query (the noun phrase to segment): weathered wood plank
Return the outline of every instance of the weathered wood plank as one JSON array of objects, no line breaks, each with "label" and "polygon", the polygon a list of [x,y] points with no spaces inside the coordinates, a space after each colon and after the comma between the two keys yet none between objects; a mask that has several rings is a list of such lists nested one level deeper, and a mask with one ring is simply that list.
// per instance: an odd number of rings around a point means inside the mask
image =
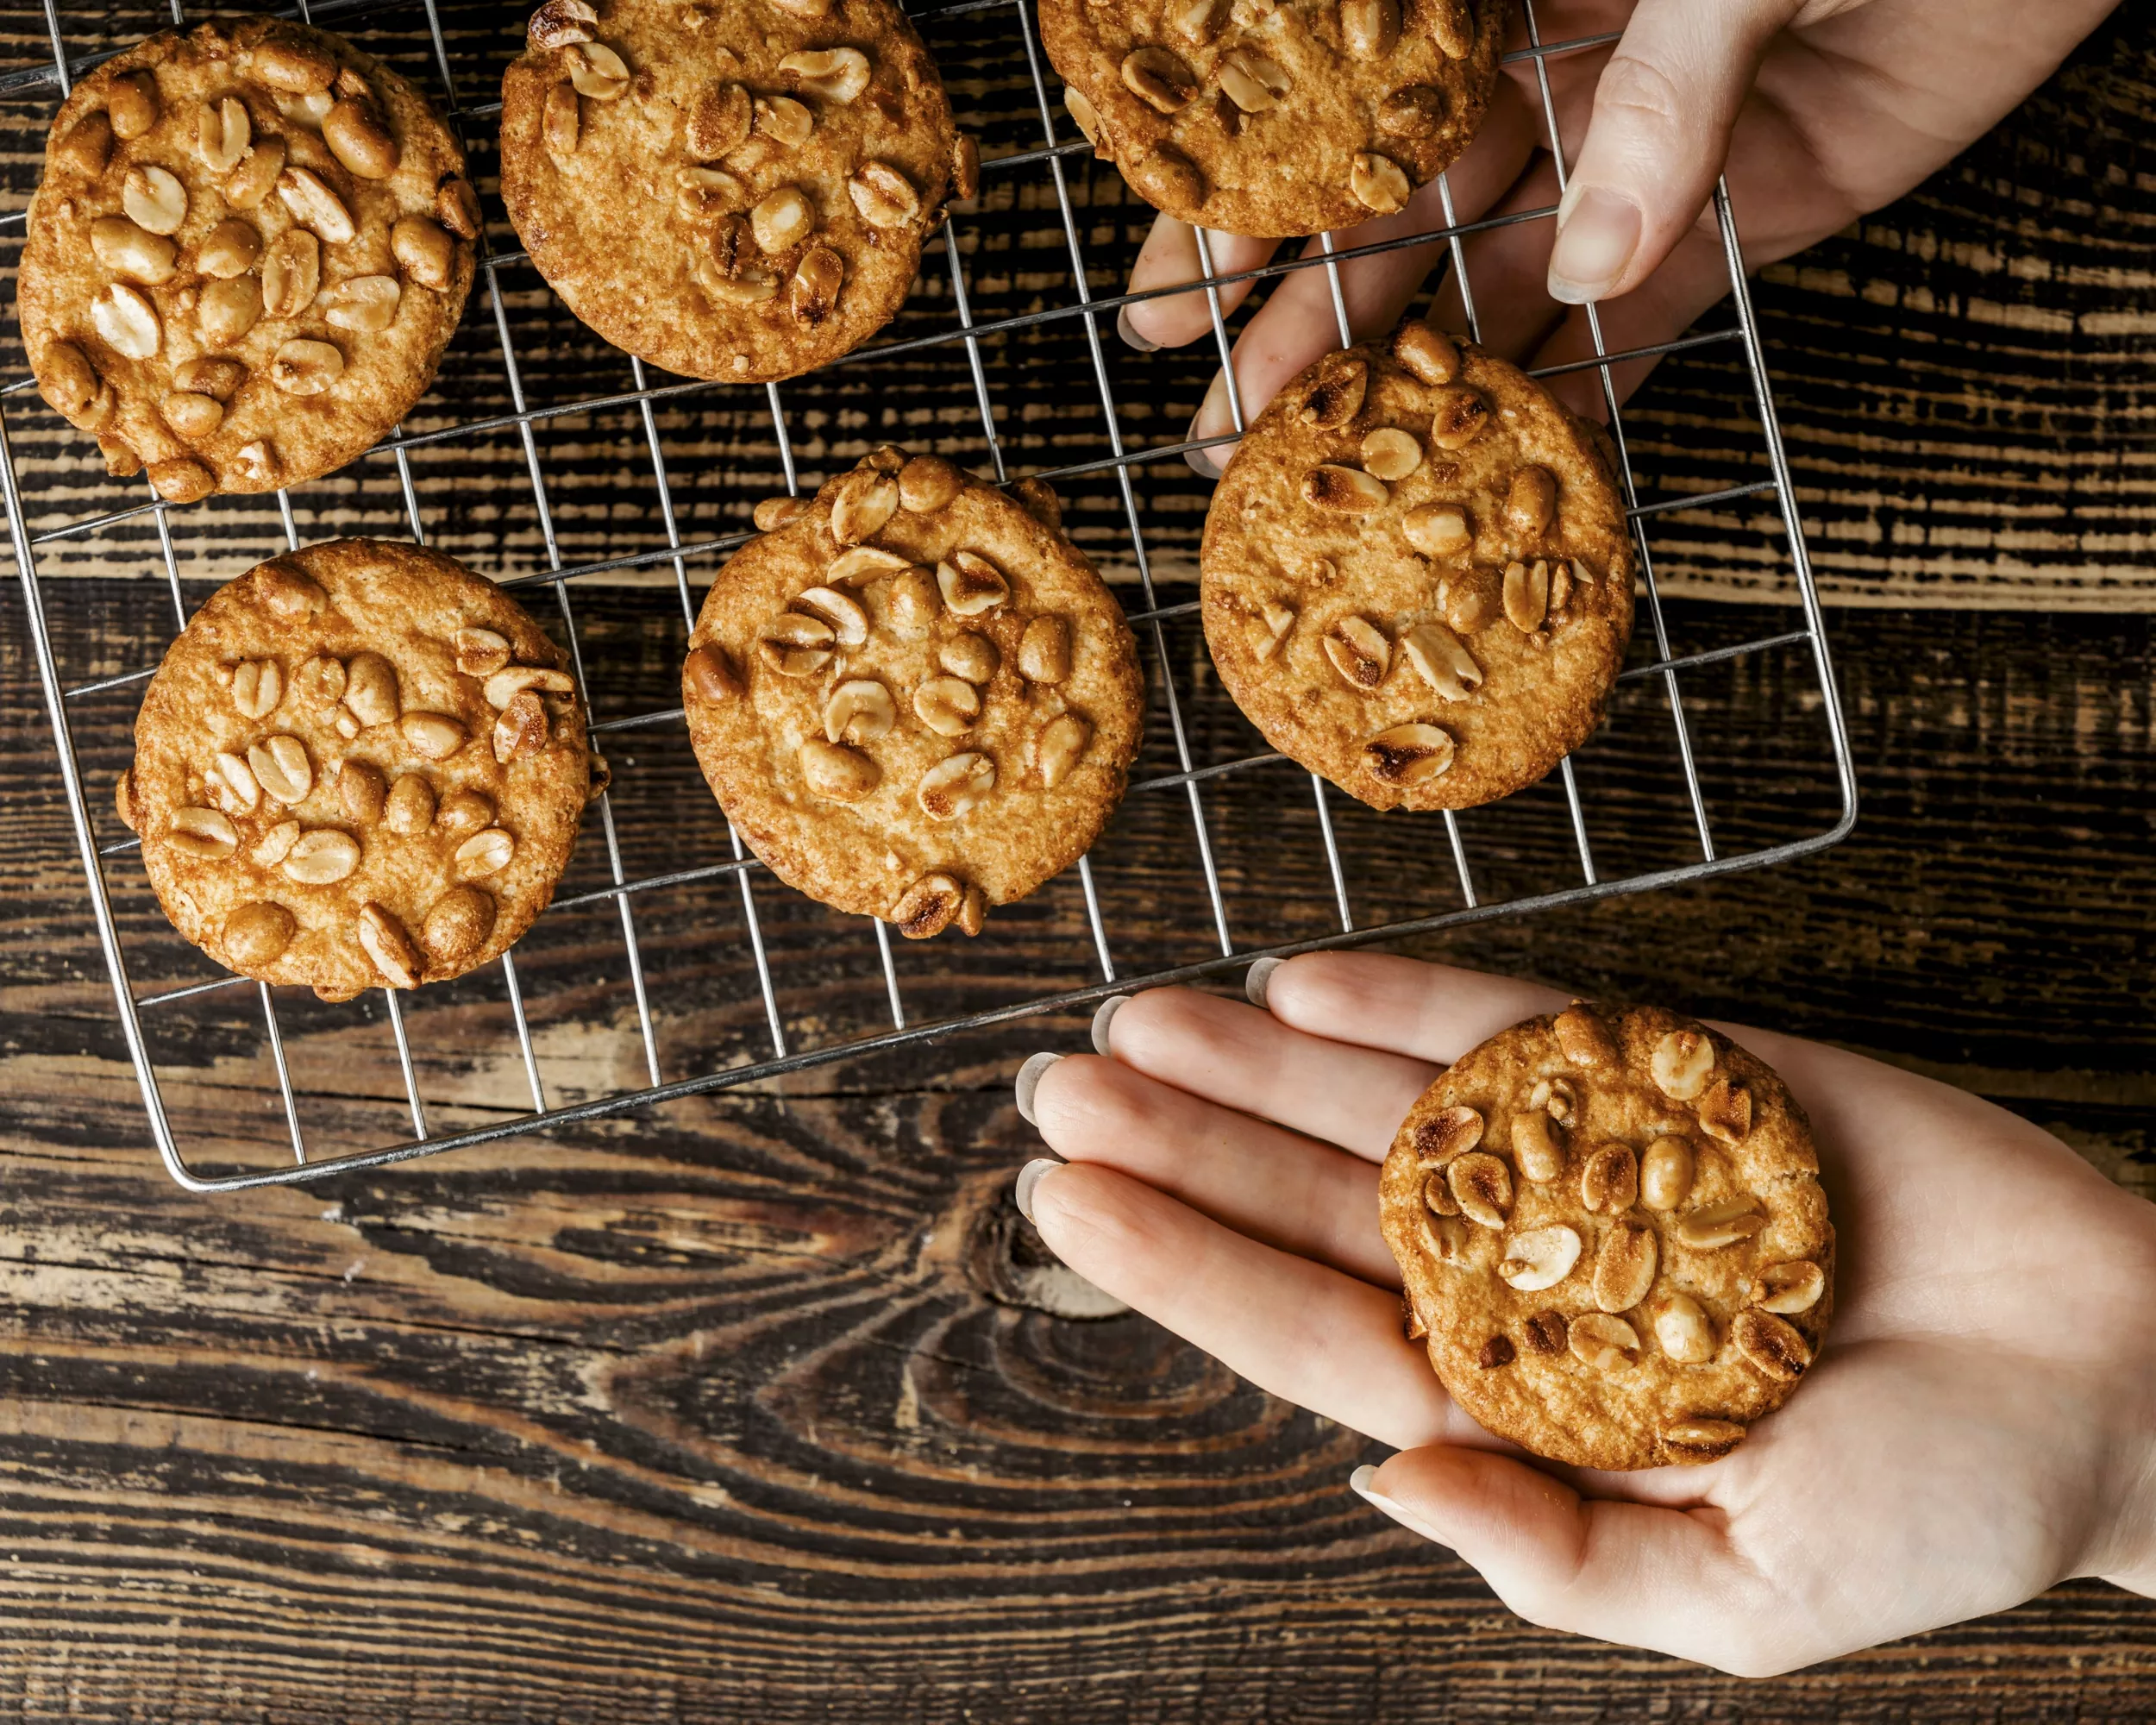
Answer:
[{"label": "weathered wood plank", "polygon": [[[89,1718],[148,1694],[180,1714],[242,1695],[291,1717],[851,1718],[1514,1718],[1524,1686],[1553,1717],[1626,1717],[1675,1700],[1709,1718],[2131,1718],[2156,1694],[2148,1608],[2087,1584],[1972,1628],[1758,1688],[1528,1630],[1456,1565],[1374,1525],[1341,1487],[1363,1445],[1252,1391],[1135,1317],[1087,1323],[1007,1202],[1026,1138],[1005,1087],[1023,1051],[1080,1032],[1075,1022],[961,1039],[924,1063],[859,1063],[604,1126],[298,1190],[195,1201],[156,1169],[107,1013],[12,630],[0,743],[0,1408],[2,1703]],[[1866,818],[1854,839],[1814,863],[1454,937],[1448,956],[1782,1023],[1931,1067],[2003,1095],[2147,1190],[2145,937],[2112,908],[2150,890],[2147,813],[2126,794],[2151,763],[2146,621],[1879,614],[1840,618],[1844,682],[1865,766]],[[687,956],[660,975],[669,1060],[743,1058],[759,1047],[761,1015],[722,893],[654,921]],[[281,1132],[239,1015],[202,1010],[175,1041],[174,1107],[251,1157],[279,1154]],[[1808,711],[1802,681],[1761,667],[1704,685],[1689,711],[1707,779],[1783,793],[1775,749]],[[332,1142],[400,1129],[385,1029],[294,1005],[295,1061],[335,1081],[313,1116]],[[535,1000],[562,985],[549,1085],[635,1082],[637,1038],[587,980],[601,943],[574,931],[525,969]],[[828,1031],[877,981],[865,957],[766,885],[788,1010]],[[1068,914],[915,963],[928,1003],[957,1005],[1084,960]],[[675,650],[665,593],[615,593],[584,637],[600,687],[655,700]],[[1112,927],[1164,928],[1192,913],[1175,824],[1138,825],[1100,874]],[[520,1101],[513,1061],[467,1052],[490,1008],[471,1006],[420,1047],[437,1118],[474,1120]],[[1321,908],[1330,892],[1313,853],[1271,844],[1276,816],[1212,800],[1225,875]],[[618,781],[676,818],[637,827],[686,853],[711,842],[691,770],[646,737]],[[140,591],[121,581],[72,587],[60,645],[75,656],[125,646]],[[1409,822],[1344,829],[1358,883],[1442,879]],[[1620,749],[1587,757],[1589,812],[1669,805],[1660,761]],[[85,756],[107,772],[124,748],[125,699],[85,709]],[[1542,833],[1497,828],[1492,868],[1532,865]],[[1774,614],[1679,610],[1678,625],[1765,627]],[[1200,699],[1193,723],[1201,749],[1230,741]],[[135,938],[180,961],[139,906]]]},{"label": "weathered wood plank", "polygon": [[[1758,1685],[1524,1627],[1457,1564],[1376,1521],[1344,1488],[1360,1440],[1258,1394],[1134,1316],[1097,1319],[1007,1203],[1028,1140],[1006,1088],[1022,1054],[1082,1027],[1037,1022],[619,1120],[304,1189],[197,1201],[157,1169],[104,990],[10,582],[0,590],[0,1711],[22,1719],[1120,1721],[1319,1720],[2139,1721],[2156,1710],[2156,1611],[2093,1582],[2071,1584],[2014,1613]],[[1796,867],[1455,934],[1423,950],[1597,990],[1654,994],[1865,1048],[2009,1101],[2134,1190],[2151,1191],[2149,941],[2156,650],[2146,618],[1839,612],[1831,625],[1867,800],[1850,842]],[[1761,291],[1788,365],[1780,380],[1830,579],[1851,590],[1945,574],[2046,602],[2132,585],[2144,342],[2105,307],[2132,286],[2151,27],[2126,14],[2011,128],[1916,199],[1823,251]],[[1719,839],[1739,846],[1828,819],[1814,688],[1789,655],[1687,676],[1687,711]],[[769,1046],[733,883],[725,881],[639,898],[667,1075],[760,1057]],[[605,905],[550,915],[518,952],[553,1100],[642,1082],[617,921]],[[1306,781],[1278,768],[1207,789],[1206,811],[1238,939],[1325,927],[1332,897]],[[156,1019],[174,1109],[218,1157],[285,1154],[245,1000],[211,994]],[[1120,957],[1162,963],[1210,947],[1185,804],[1174,792],[1136,799],[1100,851],[1100,888]],[[1606,872],[1687,854],[1689,828],[1656,690],[1636,685],[1580,764],[1592,836]],[[1093,973],[1081,905],[1066,881],[981,938],[900,955],[910,1003],[949,1013]],[[966,453],[971,380],[955,354],[874,362],[787,395],[815,461],[895,430]],[[279,1007],[323,1144],[378,1143],[404,1130],[401,1085],[381,1019],[294,998]],[[872,943],[764,879],[756,889],[795,1045],[864,1028],[883,1007]],[[528,1105],[497,979],[479,979],[416,1013],[424,1090],[436,1120],[482,1122]],[[566,555],[650,543],[640,428],[624,415],[542,432]],[[723,855],[723,832],[676,731],[614,739],[630,866],[641,874]],[[429,530],[489,568],[529,566],[539,543],[514,441],[422,461]],[[760,399],[668,408],[686,533],[724,531],[776,472]],[[683,624],[667,590],[604,587],[576,599],[604,718],[669,705]],[[1065,337],[992,352],[1016,467],[1097,453],[1089,369]],[[52,617],[72,681],[151,662],[172,624],[161,588],[109,579],[56,583]],[[1432,827],[1335,804],[1358,916],[1457,901]],[[1060,229],[1037,194],[978,223],[976,315],[1052,303]],[[1572,876],[1562,804],[1545,790],[1466,822],[1478,880],[1495,893]],[[1728,443],[1725,382],[1672,373],[1644,408],[1659,471],[1701,479]],[[1197,404],[1200,363],[1111,354],[1132,434],[1165,442]],[[626,378],[531,293],[533,398],[563,400]],[[221,504],[176,517],[185,572],[207,582],[274,543],[271,518]],[[166,984],[204,975],[121,857],[110,866],[131,963]],[[1664,568],[1728,592],[1750,543],[1741,517],[1658,532]],[[1200,761],[1250,750],[1185,628],[1170,637]],[[1110,175],[1073,180],[1103,292],[1141,229]],[[343,518],[394,531],[397,500],[379,462],[302,499],[304,532]],[[966,34],[960,102],[1018,125],[1007,41]],[[125,756],[132,691],[79,703],[78,746],[100,796]],[[1139,488],[1169,574],[1203,509],[1177,467]],[[1679,651],[1777,630],[1784,610],[1677,605]],[[498,407],[499,364],[483,324],[431,423]],[[53,559],[59,574],[145,568],[148,529],[131,523]],[[0,120],[0,176],[19,196],[34,171],[20,140],[46,109],[21,103]],[[457,52],[502,53],[516,18],[451,9]],[[1120,532],[1114,496],[1079,488],[1074,518],[1104,553]],[[0,11],[0,53],[34,53],[42,17]],[[17,453],[52,464],[55,441],[10,402]],[[103,481],[69,470],[70,509],[104,506]],[[601,885],[599,846],[586,845],[573,889]],[[1156,724],[1147,770],[1173,764]]]}]

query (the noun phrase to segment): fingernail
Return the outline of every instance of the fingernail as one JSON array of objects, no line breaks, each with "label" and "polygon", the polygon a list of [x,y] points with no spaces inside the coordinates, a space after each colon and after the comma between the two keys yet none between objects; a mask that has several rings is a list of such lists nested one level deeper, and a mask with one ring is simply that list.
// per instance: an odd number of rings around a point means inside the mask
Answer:
[{"label": "fingernail", "polygon": [[1038,1158],[1029,1162],[1022,1168],[1015,1181],[1013,1196],[1017,1208],[1029,1222],[1035,1221],[1031,1202],[1037,1187],[1044,1174],[1063,1164],[1052,1158]]},{"label": "fingernail", "polygon": [[[1230,435],[1234,430],[1225,373],[1217,370],[1203,401],[1187,432],[1186,440],[1197,440]],[[1187,451],[1186,461],[1200,476],[1217,480],[1224,472],[1226,462],[1235,451],[1236,444],[1222,444],[1209,449]]]},{"label": "fingernail", "polygon": [[1642,229],[1641,210],[1629,199],[1601,187],[1590,187],[1566,198],[1570,209],[1560,209],[1557,232],[1548,268],[1548,291],[1554,298],[1567,304],[1581,304],[1603,297],[1623,273],[1638,246]]},{"label": "fingernail", "polygon": [[1371,1465],[1363,1465],[1353,1471],[1349,1482],[1351,1489],[1366,1502],[1401,1526],[1426,1540],[1440,1545],[1448,1543],[1440,1534],[1396,1502],[1376,1490],[1374,1484],[1377,1468]]},{"label": "fingernail", "polygon": [[1252,963],[1246,973],[1244,988],[1246,997],[1251,1004],[1262,1009],[1267,1007],[1267,991],[1271,976],[1285,961],[1276,957],[1263,957]]},{"label": "fingernail", "polygon": [[1030,1057],[1018,1070],[1014,1083],[1014,1098],[1018,1112],[1028,1124],[1037,1126],[1033,1106],[1037,1086],[1045,1072],[1064,1057],[1052,1052],[1041,1052]]},{"label": "fingernail", "polygon": [[1111,1056],[1109,1036],[1111,1022],[1118,1010],[1131,997],[1117,994],[1104,1000],[1098,1007],[1091,1026],[1091,1039],[1095,1051],[1105,1058]]},{"label": "fingernail", "polygon": [[1147,339],[1137,331],[1131,320],[1132,306],[1125,305],[1119,312],[1116,323],[1117,334],[1125,343],[1138,353],[1144,354],[1157,351],[1162,344]]}]

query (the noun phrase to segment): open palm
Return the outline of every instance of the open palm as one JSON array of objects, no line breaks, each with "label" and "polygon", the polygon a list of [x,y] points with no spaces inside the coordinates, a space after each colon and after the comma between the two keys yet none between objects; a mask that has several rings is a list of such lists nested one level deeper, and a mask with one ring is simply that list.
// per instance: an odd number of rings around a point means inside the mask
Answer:
[{"label": "open palm", "polygon": [[[1543,60],[1565,162],[1561,253],[1552,267],[1553,223],[1538,220],[1478,232],[1464,246],[1482,342],[1529,367],[1576,362],[1596,351],[1582,300],[1598,299],[1605,352],[1632,350],[1675,340],[1727,291],[1727,263],[1708,201],[1718,174],[1727,171],[1748,268],[1796,253],[1912,188],[1976,139],[2034,89],[2110,8],[2113,0],[1537,0],[1534,22],[1545,44],[1624,32],[1621,41]],[[1561,201],[1537,68],[1532,58],[1511,61],[1481,132],[1448,175],[1455,221],[1547,209]],[[1339,342],[1330,288],[1321,272],[1303,270],[1284,278],[1238,341],[1235,369],[1245,421],[1288,380]],[[1344,300],[1357,340],[1393,326],[1447,250],[1439,244],[1353,260],[1341,268]],[[1183,345],[1210,332],[1206,300],[1190,294],[1127,307],[1123,329],[1139,346]],[[1134,292],[1199,278],[1197,242],[1186,223],[1159,219],[1131,278]],[[1445,226],[1442,188],[1432,182],[1399,214],[1362,224],[1344,242],[1356,246]],[[1209,240],[1214,273],[1232,273],[1266,261],[1279,242],[1215,235]],[[1555,380],[1551,387],[1577,411],[1604,416],[1601,380],[1592,370]],[[1225,385],[1216,380],[1191,435],[1222,437],[1236,429]],[[1434,314],[1442,328],[1470,329],[1456,282],[1447,282]],[[1613,369],[1620,398],[1645,377],[1651,358]],[[1219,447],[1192,458],[1217,474],[1230,451]],[[1247,282],[1222,291],[1230,310],[1252,291]]]},{"label": "open palm", "polygon": [[1547,989],[1388,957],[1313,954],[1271,970],[1262,1010],[1185,990],[1159,990],[1114,1004],[1106,1027],[1106,1057],[1031,1063],[1020,1091],[1047,1142],[1069,1163],[1030,1167],[1020,1190],[1046,1242],[1074,1269],[1262,1386],[1401,1451],[1357,1487],[1403,1524],[1457,1551],[1517,1613],[1534,1622],[1761,1675],[2017,1603],[2066,1576],[2101,1575],[2141,1591],[2156,1591],[2150,1508],[2156,1448],[2150,1310],[2156,1295],[2156,1210],[2115,1189],[2054,1137],[1975,1097],[1841,1051],[1751,1029],[1727,1032],[1778,1070],[1812,1119],[1839,1243],[1835,1320],[1800,1393],[1720,1463],[1624,1474],[1567,1470],[1526,1458],[1457,1410],[1401,1326],[1398,1273],[1378,1231],[1377,1167],[1409,1106],[1445,1065],[1503,1026],[1564,1003]]}]

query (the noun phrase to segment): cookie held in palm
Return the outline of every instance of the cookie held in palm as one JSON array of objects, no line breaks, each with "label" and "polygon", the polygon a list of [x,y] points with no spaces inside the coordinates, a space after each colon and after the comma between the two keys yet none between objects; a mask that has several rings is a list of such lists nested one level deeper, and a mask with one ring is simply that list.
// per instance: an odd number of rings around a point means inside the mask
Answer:
[{"label": "cookie held in palm", "polygon": [[1060,530],[1053,493],[1037,481],[1021,481],[1018,501],[939,459],[882,448],[807,499],[779,499],[757,511],[764,534],[736,554],[711,587],[691,637],[682,687],[692,742],[707,781],[741,836],[783,881],[828,906],[891,921],[910,938],[931,937],[953,924],[975,934],[989,906],[1022,898],[1086,853],[1123,795],[1139,737],[1144,693],[1133,640],[1115,599]]},{"label": "cookie held in palm", "polygon": [[1439,174],[1470,142],[1492,98],[1512,0],[1148,0],[1144,4],[1104,4],[1099,0],[1041,0],[1043,43],[1067,86],[1064,102],[1101,157],[1112,160],[1138,193],[1169,215],[1218,231],[1267,237],[1315,234],[1401,210],[1413,190]]},{"label": "cookie held in palm", "polygon": [[479,213],[459,145],[412,85],[339,37],[286,21],[253,16],[159,34],[103,63],[77,85],[53,122],[41,182],[30,206],[17,302],[26,345],[43,398],[78,428],[94,433],[113,474],[141,473],[171,502],[298,484],[342,466],[376,443],[424,392],[460,317],[473,273]]},{"label": "cookie held in palm", "polygon": [[957,136],[939,77],[910,24],[888,0],[738,0],[728,4],[678,4],[670,0],[549,0],[530,17],[527,50],[504,74],[501,137],[502,194],[512,223],[541,273],[575,313],[607,341],[672,372],[717,380],[757,381],[789,377],[849,353],[883,326],[903,302],[946,198],[975,195],[979,162],[970,142]]},{"label": "cookie held in palm", "polygon": [[1632,627],[1633,557],[1622,500],[1591,430],[1510,363],[1411,321],[1390,337],[1328,355],[1282,390],[1244,436],[1210,505],[1201,549],[1203,618],[1209,649],[1231,695],[1275,748],[1377,809],[1465,808],[1489,802],[1542,779],[1599,726],[1622,664]]},{"label": "cookie held in palm", "polygon": [[1550,1459],[1614,1471],[1714,1460],[1736,1448],[1753,1423],[1784,1402],[1814,1360],[1833,1311],[1835,1240],[1807,1119],[1778,1077],[1756,1057],[1700,1024],[1657,1008],[1573,1006],[1510,1028],[1468,1053],[1431,1086],[1404,1120],[1381,1171],[1381,1227],[1402,1273],[1410,1324],[1449,1392],[1484,1427]]},{"label": "cookie held in palm", "polygon": [[565,656],[511,597],[449,559],[413,545],[348,539],[273,558],[213,593],[173,643],[147,688],[135,726],[136,756],[119,786],[119,812],[141,838],[144,865],[161,905],[179,932],[231,970],[274,984],[306,984],[328,1000],[457,976],[505,953],[545,907],[569,858],[592,779],[584,718]]}]

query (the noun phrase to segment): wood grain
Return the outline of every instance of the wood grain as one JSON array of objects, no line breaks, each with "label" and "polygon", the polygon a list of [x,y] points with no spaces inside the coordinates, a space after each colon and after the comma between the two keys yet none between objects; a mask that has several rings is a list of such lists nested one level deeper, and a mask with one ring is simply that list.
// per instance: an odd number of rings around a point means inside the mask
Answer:
[{"label": "wood grain", "polygon": [[[1079,1021],[1038,1022],[325,1187],[197,1200],[158,1169],[109,1002],[11,582],[0,589],[0,1717],[42,1721],[2140,1721],[2156,1712],[2156,1607],[2085,1582],[1985,1621],[1759,1684],[1542,1632],[1514,1620],[1461,1565],[1377,1521],[1344,1488],[1362,1441],[1259,1393],[1061,1272],[1007,1201],[1031,1138],[1009,1105],[1010,1074],[1032,1047],[1076,1045]],[[1866,803],[1856,836],[1821,858],[1767,873],[1457,933],[1419,950],[1590,989],[1650,994],[1859,1047],[1983,1090],[2059,1132],[2129,1189],[2151,1193],[2149,939],[2156,644],[2147,617],[1893,610],[1830,618]],[[1830,291],[1798,273],[1761,291],[1809,370],[1781,380],[1804,461],[1839,463],[1817,505],[1835,580],[1902,584],[1967,555],[2035,604],[2109,592],[2134,465],[2100,470],[2045,423],[2125,437],[2144,349],[2094,324],[2035,343],[2021,324],[1928,310],[1952,365],[1888,386],[1876,292]],[[1871,281],[1936,276],[2018,206],[2007,185],[2095,184],[2142,148],[2150,27],[2125,15],[1979,159],[2029,164],[2012,180],[1949,173],[1880,223],[1932,224],[1933,257],[1877,241]],[[1685,706],[1719,841],[1742,849],[1830,820],[1815,684],[1786,652],[1687,674]],[[770,1043],[733,881],[640,894],[635,905],[667,1076],[761,1057]],[[618,918],[606,903],[552,913],[517,951],[550,1100],[643,1082]],[[1208,787],[1204,808],[1239,942],[1326,927],[1332,900],[1307,779],[1272,768]],[[288,1155],[246,998],[211,994],[153,1015],[174,1115],[213,1161]],[[1099,882],[1120,963],[1167,963],[1210,948],[1188,803],[1175,791],[1138,795],[1100,851]],[[1614,873],[1695,853],[1658,691],[1633,684],[1580,767],[1597,861]],[[140,521],[52,555],[55,644],[71,681],[149,663],[173,621]],[[910,1006],[948,1013],[1094,973],[1081,900],[1069,881],[961,943],[899,954]],[[868,363],[786,397],[815,461],[899,432],[983,459],[962,355]],[[319,1144],[378,1144],[410,1126],[379,1007],[278,1002]],[[882,977],[868,934],[760,879],[754,888],[793,1046],[880,1022]],[[437,1122],[484,1122],[530,1105],[497,975],[425,998],[412,1015],[423,1092]],[[639,422],[615,414],[541,434],[565,555],[653,543]],[[613,737],[625,863],[636,874],[724,856],[724,836],[676,727]],[[423,511],[439,543],[501,572],[542,553],[517,442],[508,438],[420,462]],[[672,592],[592,581],[574,602],[603,719],[667,706],[685,625]],[[775,480],[763,404],[738,395],[667,408],[686,534],[722,530]],[[1015,467],[1097,453],[1088,362],[1065,337],[990,354]],[[1458,887],[1430,829],[1335,805],[1358,917],[1457,903]],[[1478,884],[1495,894],[1576,876],[1562,801],[1545,789],[1465,823]],[[1059,225],[1037,198],[979,224],[975,314],[1052,303]],[[535,400],[622,380],[535,292],[512,306]],[[226,503],[174,516],[189,596],[275,540],[273,518]],[[1131,435],[1166,442],[1196,405],[1200,366],[1110,351]],[[129,963],[146,988],[201,977],[122,856],[110,866]],[[1016,114],[1010,45],[990,21],[938,40],[962,108]],[[1199,760],[1254,748],[1181,626],[1169,639]],[[348,518],[395,531],[395,469],[376,461],[303,498],[303,533]],[[14,398],[6,421],[19,455],[78,513],[109,496]],[[77,749],[100,795],[124,758],[135,696],[125,689],[75,704]],[[1106,292],[1140,227],[1111,176],[1073,180]],[[1775,605],[1674,605],[1674,644],[1690,651],[1786,628]],[[429,411],[468,417],[504,399],[489,314]],[[1203,506],[1176,469],[1138,488],[1166,580]],[[1727,439],[1672,369],[1659,381],[1671,472]],[[1720,592],[1742,523],[1705,522],[1664,554]],[[1991,501],[2065,511],[2042,554],[1974,534]],[[1967,425],[1946,442],[1848,432],[1851,404]],[[2112,216],[2066,212],[2029,250],[2109,247]],[[499,53],[515,19],[452,9],[455,52]],[[2095,289],[2064,264],[2049,281],[2001,271],[2031,305]],[[1120,499],[1078,487],[1075,519],[1107,551]],[[0,52],[34,53],[42,17],[0,12]],[[2103,193],[2123,234],[2147,188],[2132,177]],[[587,841],[569,891],[604,884],[604,846]],[[1907,577],[1876,553],[1935,530]],[[13,133],[0,168],[19,192],[34,170]],[[1156,722],[1147,771],[1173,762]]]},{"label": "wood grain", "polygon": [[[1080,1024],[1032,1024],[950,1043],[930,1061],[858,1062],[629,1120],[308,1189],[197,1201],[158,1170],[110,1021],[11,627],[7,633],[0,932],[0,1702],[28,1717],[116,1718],[148,1696],[179,1718],[250,1702],[273,1716],[386,1719],[1302,1719],[1517,1718],[1523,1689],[1557,1716],[1630,1717],[1674,1706],[1711,1718],[2132,1718],[2156,1701],[2150,1608],[2082,1584],[1998,1618],[1770,1684],[1748,1685],[1522,1627],[1453,1562],[1377,1525],[1343,1489],[1362,1442],[1262,1396],[1134,1316],[1095,1319],[1007,1202],[1027,1141],[1006,1086],[1025,1051],[1077,1040]],[[1817,862],[1453,937],[1432,950],[1588,988],[1655,993],[1865,1047],[1975,1085],[2062,1132],[2119,1179],[2147,1190],[2146,940],[2109,909],[2156,889],[2145,812],[2126,792],[2153,765],[2147,621],[1881,613],[1851,631],[1843,677],[1867,771],[1865,824]],[[762,1020],[738,942],[706,905],[681,910],[680,951],[654,980],[669,1062],[759,1052]],[[560,1093],[633,1077],[641,1057],[617,979],[590,981],[603,942],[573,931],[525,966]],[[243,1013],[188,1002],[166,1043],[175,1111],[221,1132],[235,1158],[279,1152]],[[287,1030],[329,1141],[396,1130],[401,1091],[380,1021],[297,1002]],[[879,986],[830,920],[763,890],[792,1034],[832,1033]],[[519,1100],[495,1006],[415,1009],[429,1101],[443,1120],[482,1120]],[[1755,775],[1802,704],[1793,680],[1733,674],[1694,709],[1706,775]],[[1085,961],[1083,933],[1062,913],[958,950],[927,1000],[956,1005]],[[1188,873],[1173,822],[1117,836],[1102,877],[1112,927],[1146,929]],[[667,595],[617,593],[586,633],[596,678],[632,694],[668,666]],[[122,641],[139,587],[87,581],[63,618],[63,654]],[[708,856],[712,837],[684,772],[645,743],[618,781],[688,805],[667,843]],[[1376,822],[1352,851],[1371,877],[1438,874],[1403,824]],[[1267,831],[1220,810],[1223,862],[1255,869]],[[1592,761],[1591,810],[1651,769],[1618,753]],[[116,759],[126,705],[84,723],[86,759]],[[1277,890],[1314,915],[1329,888],[1306,858]],[[1680,622],[1764,627],[1774,613],[1693,607]],[[130,938],[170,948],[141,911]]]}]

